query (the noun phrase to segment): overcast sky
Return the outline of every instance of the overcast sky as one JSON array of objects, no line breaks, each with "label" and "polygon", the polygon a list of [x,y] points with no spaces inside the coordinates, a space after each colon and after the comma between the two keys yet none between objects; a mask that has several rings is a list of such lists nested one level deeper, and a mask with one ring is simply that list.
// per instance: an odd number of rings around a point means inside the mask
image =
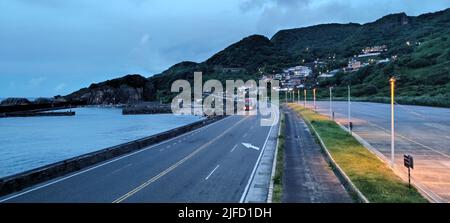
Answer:
[{"label": "overcast sky", "polygon": [[270,37],[281,29],[299,27],[331,22],[346,23],[351,22],[366,23],[390,13],[405,12],[409,15],[414,15],[441,10],[450,7],[450,0],[383,0],[371,1],[349,0],[230,0],[222,1],[200,0],[30,0],[0,0],[0,97],[18,96],[29,97],[63,95],[95,82],[122,76],[131,73],[138,73],[148,77],[164,70],[176,63],[187,60],[200,62],[232,43],[252,34],[261,34]]}]

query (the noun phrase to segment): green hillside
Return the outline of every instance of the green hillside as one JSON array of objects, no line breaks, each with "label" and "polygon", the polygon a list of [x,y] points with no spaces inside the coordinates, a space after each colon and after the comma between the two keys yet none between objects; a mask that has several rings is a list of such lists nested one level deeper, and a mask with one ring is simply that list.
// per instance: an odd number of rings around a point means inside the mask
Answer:
[{"label": "green hillside", "polygon": [[[378,37],[374,36],[374,39],[367,39],[365,45],[376,44],[385,44],[389,46],[388,56],[398,55],[397,59],[385,64],[372,65],[364,68],[356,72],[348,74],[340,73],[333,78],[320,83],[321,88],[331,85],[337,86],[335,91],[337,96],[346,96],[346,86],[351,84],[353,91],[352,95],[365,100],[374,101],[386,102],[389,94],[389,78],[394,75],[397,79],[397,94],[399,103],[428,105],[439,106],[450,106],[450,9],[440,12],[431,14],[427,14],[416,17],[408,17],[408,24],[391,27],[383,33],[383,29],[377,29]],[[364,38],[358,37],[353,37],[355,45],[362,45],[357,41],[363,41]],[[370,27],[381,27],[376,22],[371,24],[366,25]],[[368,33],[369,27],[365,27],[359,32]],[[376,38],[379,42],[374,42]],[[406,44],[408,41],[410,45]]]},{"label": "green hillside", "polygon": [[[344,67],[353,56],[359,54],[363,48],[371,46],[386,45],[389,50],[381,56],[392,59],[388,63],[378,64],[372,64],[352,73],[339,73],[334,77],[323,80],[315,79],[320,70],[314,70],[314,75],[307,83],[315,83],[319,81],[319,88],[335,87],[336,96],[345,96],[344,86],[352,85],[354,96],[371,101],[385,101],[388,94],[388,80],[393,75],[398,78],[399,103],[421,104],[443,106],[450,106],[450,73],[449,69],[450,53],[450,8],[442,11],[415,16],[408,16],[403,13],[388,15],[373,22],[365,24],[326,24],[278,31],[271,39],[260,35],[249,36],[217,53],[202,63],[184,62],[175,65],[160,74],[147,78],[147,83],[143,85],[146,100],[157,100],[170,101],[174,94],[169,92],[172,82],[178,79],[186,79],[192,81],[194,71],[202,71],[204,75],[204,81],[211,79],[258,79],[261,75],[275,73],[286,67],[310,63],[318,59],[326,63],[324,70],[330,70]],[[325,96],[325,91],[319,89],[319,96]]]}]

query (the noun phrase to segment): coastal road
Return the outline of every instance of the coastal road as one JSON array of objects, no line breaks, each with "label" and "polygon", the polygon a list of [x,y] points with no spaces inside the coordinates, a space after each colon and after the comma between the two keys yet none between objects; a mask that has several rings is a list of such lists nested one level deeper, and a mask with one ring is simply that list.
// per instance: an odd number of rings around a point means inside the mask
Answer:
[{"label": "coastal road", "polygon": [[[415,163],[415,167],[412,171],[412,177],[420,187],[424,189],[435,201],[444,202],[450,202],[450,109],[419,106],[400,105],[398,103],[395,107],[395,169],[406,175],[407,169],[403,167],[403,154],[409,154],[413,155]],[[352,102],[351,107],[351,111],[352,121],[354,125],[354,132],[365,140],[381,154],[385,160],[390,160],[390,104],[362,102]],[[333,102],[333,109],[335,112],[336,120],[343,125],[347,125],[347,102]],[[317,102],[318,112],[327,115],[329,114],[329,102],[323,101]],[[308,106],[312,109],[312,102],[308,102]]]},{"label": "coastal road", "polygon": [[172,139],[130,154],[125,155],[66,176],[47,182],[17,193],[0,198],[0,202],[104,202],[108,203],[135,202],[240,202],[245,197],[253,174],[271,131],[277,131],[276,127],[260,126],[260,116],[248,115],[246,116],[230,116],[214,123]]}]

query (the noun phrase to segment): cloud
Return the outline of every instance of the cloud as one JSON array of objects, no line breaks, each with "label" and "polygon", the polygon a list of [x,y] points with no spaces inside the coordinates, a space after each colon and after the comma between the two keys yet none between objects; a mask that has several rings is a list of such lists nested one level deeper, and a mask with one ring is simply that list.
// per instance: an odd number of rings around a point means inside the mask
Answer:
[{"label": "cloud", "polygon": [[45,77],[36,77],[31,79],[30,79],[29,83],[28,83],[30,87],[35,88],[40,86],[47,78]]},{"label": "cloud", "polygon": [[146,35],[143,35],[140,41],[140,44],[143,45],[147,44],[147,42],[148,42],[150,38],[149,34],[144,34]]},{"label": "cloud", "polygon": [[301,7],[309,5],[312,0],[246,0],[240,4],[240,9],[243,11],[247,11],[261,9],[267,7],[288,8],[301,6]]},{"label": "cloud", "polygon": [[241,9],[249,11],[258,12],[257,27],[258,32],[271,36],[277,31],[281,29],[294,28],[326,23],[346,23],[350,22],[365,23],[373,21],[385,15],[393,13],[405,12],[409,15],[418,15],[423,13],[432,12],[450,7],[450,1],[446,0],[441,0],[431,1],[426,4],[420,0],[385,0],[371,1],[349,0],[302,0],[298,1],[290,0],[247,0],[241,4]]},{"label": "cloud", "polygon": [[60,83],[55,87],[55,91],[58,92],[60,92],[66,88],[67,86],[68,85],[64,83]]},{"label": "cloud", "polygon": [[[423,0],[380,0],[376,1],[346,0],[232,0],[222,1],[200,0],[191,1],[179,0],[156,1],[140,0],[28,0],[0,1],[0,67],[2,68],[0,76],[0,95],[22,95],[26,96],[64,94],[89,85],[91,81],[101,81],[122,76],[129,73],[139,73],[148,76],[161,72],[176,63],[186,60],[201,62],[231,44],[251,34],[261,34],[271,37],[277,30],[331,22],[369,22],[389,13],[404,11],[409,15],[413,15],[440,10],[450,7],[450,0],[435,0],[424,3]],[[16,89],[9,88],[9,80],[16,83]],[[68,84],[60,87],[61,93],[55,88],[62,83]]]}]

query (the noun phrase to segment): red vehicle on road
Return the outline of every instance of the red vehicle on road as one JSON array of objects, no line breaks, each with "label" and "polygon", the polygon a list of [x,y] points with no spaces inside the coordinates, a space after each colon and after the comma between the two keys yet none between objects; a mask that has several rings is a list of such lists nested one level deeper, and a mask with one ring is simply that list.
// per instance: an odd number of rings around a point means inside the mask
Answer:
[{"label": "red vehicle on road", "polygon": [[249,98],[245,98],[245,102],[244,109],[245,111],[249,111],[254,109],[256,108],[256,104],[254,99]]}]

